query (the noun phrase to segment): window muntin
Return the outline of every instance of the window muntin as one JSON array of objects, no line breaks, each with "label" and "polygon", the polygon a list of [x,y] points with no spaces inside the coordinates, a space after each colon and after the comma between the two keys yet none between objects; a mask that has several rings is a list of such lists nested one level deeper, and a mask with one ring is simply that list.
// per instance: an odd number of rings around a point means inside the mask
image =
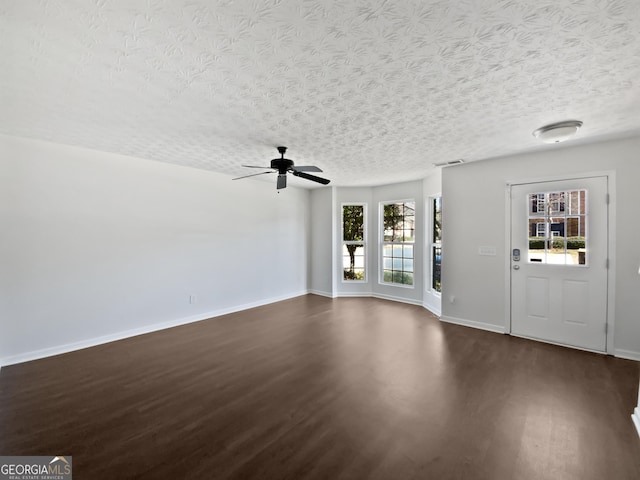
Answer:
[{"label": "window muntin", "polygon": [[414,283],[414,254],[415,232],[415,201],[410,201],[402,202],[382,203],[382,235],[383,239],[382,246],[382,283],[398,284],[412,287]]},{"label": "window muntin", "polygon": [[365,237],[366,213],[364,204],[343,204],[342,209],[342,257],[343,281],[366,281],[366,248]]},{"label": "window muntin", "polygon": [[587,216],[587,190],[571,190],[570,191],[535,193],[529,195],[528,200],[529,206],[528,229],[529,242],[527,259],[529,263],[561,265],[587,265],[587,238],[586,234]]}]

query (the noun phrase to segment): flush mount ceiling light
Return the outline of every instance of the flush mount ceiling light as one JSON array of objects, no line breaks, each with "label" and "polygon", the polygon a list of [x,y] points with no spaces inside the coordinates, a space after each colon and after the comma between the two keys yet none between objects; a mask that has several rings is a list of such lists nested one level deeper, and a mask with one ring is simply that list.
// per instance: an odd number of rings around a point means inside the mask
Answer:
[{"label": "flush mount ceiling light", "polygon": [[566,140],[573,136],[583,124],[583,122],[575,120],[570,120],[544,126],[534,131],[532,135],[546,143],[558,143]]}]

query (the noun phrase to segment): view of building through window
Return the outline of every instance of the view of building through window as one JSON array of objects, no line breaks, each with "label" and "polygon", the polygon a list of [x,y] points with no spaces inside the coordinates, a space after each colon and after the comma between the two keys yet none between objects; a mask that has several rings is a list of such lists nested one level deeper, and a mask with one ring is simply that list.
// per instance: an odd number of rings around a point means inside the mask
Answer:
[{"label": "view of building through window", "polygon": [[361,204],[356,204],[352,205],[343,205],[342,212],[342,236],[343,244],[342,248],[343,264],[343,280],[348,281],[363,281],[366,279],[365,274],[366,257],[365,256],[365,207]]},{"label": "view of building through window", "polygon": [[573,190],[571,191],[535,193],[529,195],[528,204],[529,216],[528,220],[529,238],[528,261],[534,263],[575,265],[587,265],[586,233],[587,211],[587,199],[586,190]]},{"label": "view of building through window", "polygon": [[415,231],[415,201],[382,204],[383,233],[382,256],[382,282],[387,283],[409,285],[414,285],[414,253]]}]

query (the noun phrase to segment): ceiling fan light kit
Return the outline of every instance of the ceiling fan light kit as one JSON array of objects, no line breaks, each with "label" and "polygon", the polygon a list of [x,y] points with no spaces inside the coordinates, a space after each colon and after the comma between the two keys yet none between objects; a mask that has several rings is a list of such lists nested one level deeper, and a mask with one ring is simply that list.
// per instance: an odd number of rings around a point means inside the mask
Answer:
[{"label": "ceiling fan light kit", "polygon": [[577,133],[579,129],[583,124],[583,122],[575,120],[566,121],[550,124],[539,128],[533,132],[533,136],[539,139],[545,143],[558,143],[567,140]]},{"label": "ceiling fan light kit", "polygon": [[296,166],[292,160],[283,158],[288,147],[280,146],[276,148],[281,155],[281,158],[272,159],[269,167],[246,165],[242,167],[264,169],[270,169],[272,170],[234,178],[231,180],[236,180],[271,173],[278,172],[277,185],[277,191],[287,187],[287,178],[286,174],[290,172],[295,176],[325,185],[329,184],[330,180],[306,173],[307,172],[322,172],[321,169],[315,166]]}]

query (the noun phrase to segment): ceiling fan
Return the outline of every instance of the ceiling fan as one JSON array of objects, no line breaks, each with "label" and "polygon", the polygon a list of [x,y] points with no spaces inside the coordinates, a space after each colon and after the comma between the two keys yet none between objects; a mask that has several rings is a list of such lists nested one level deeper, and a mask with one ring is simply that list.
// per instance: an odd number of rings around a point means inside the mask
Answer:
[{"label": "ceiling fan", "polygon": [[329,184],[330,180],[312,175],[305,172],[322,172],[321,169],[315,166],[295,166],[293,161],[283,157],[288,147],[280,146],[276,148],[281,155],[281,158],[272,159],[269,167],[246,165],[242,167],[264,169],[271,169],[271,171],[267,171],[235,178],[233,180],[241,179],[266,174],[278,172],[277,189],[281,189],[286,188],[287,184],[286,176],[287,172],[291,172],[295,176],[316,182],[325,185]]}]

